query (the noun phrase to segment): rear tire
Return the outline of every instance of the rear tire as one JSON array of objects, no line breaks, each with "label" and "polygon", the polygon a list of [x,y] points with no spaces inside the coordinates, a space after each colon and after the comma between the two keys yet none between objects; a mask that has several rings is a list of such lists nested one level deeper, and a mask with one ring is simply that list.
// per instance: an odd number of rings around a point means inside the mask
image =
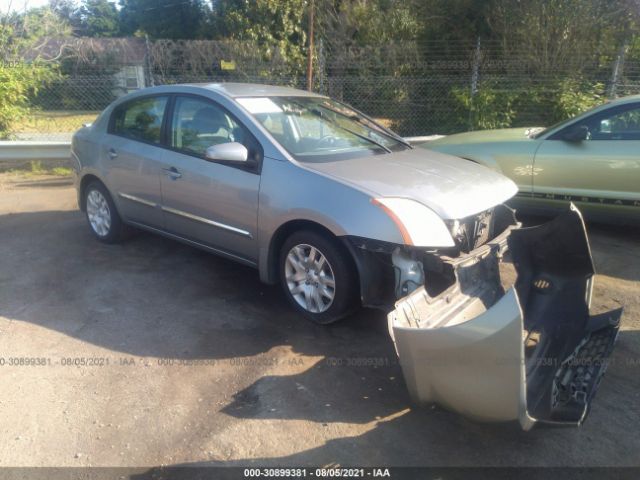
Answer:
[{"label": "rear tire", "polygon": [[359,287],[357,275],[350,255],[336,240],[310,230],[294,232],[283,244],[279,256],[279,265],[280,281],[286,297],[293,307],[307,318],[318,324],[329,324],[341,319],[353,312],[359,307],[358,295]]},{"label": "rear tire", "polygon": [[122,237],[124,226],[109,192],[101,182],[94,181],[85,188],[83,197],[85,214],[91,230],[94,235],[99,241],[110,244],[119,242]]}]

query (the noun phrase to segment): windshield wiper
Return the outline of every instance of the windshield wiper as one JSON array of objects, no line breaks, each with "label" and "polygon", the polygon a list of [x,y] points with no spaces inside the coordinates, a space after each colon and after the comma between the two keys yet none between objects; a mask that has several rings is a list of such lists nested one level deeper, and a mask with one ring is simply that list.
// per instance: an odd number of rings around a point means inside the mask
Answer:
[{"label": "windshield wiper", "polygon": [[[345,131],[355,136],[371,143],[383,149],[388,153],[393,152],[388,147],[377,141],[365,135],[363,135],[341,125],[336,121],[332,120],[326,116],[323,112],[315,108],[308,108],[308,111],[315,115],[328,121],[332,124]],[[328,107],[327,110],[334,111]],[[342,116],[348,116],[344,114],[340,113]]]},{"label": "windshield wiper", "polygon": [[322,108],[349,119],[355,121],[392,139],[406,146],[411,149],[413,149],[412,145],[404,139],[386,128],[376,123],[365,115],[356,113],[351,115],[348,114],[324,105],[318,105]]}]

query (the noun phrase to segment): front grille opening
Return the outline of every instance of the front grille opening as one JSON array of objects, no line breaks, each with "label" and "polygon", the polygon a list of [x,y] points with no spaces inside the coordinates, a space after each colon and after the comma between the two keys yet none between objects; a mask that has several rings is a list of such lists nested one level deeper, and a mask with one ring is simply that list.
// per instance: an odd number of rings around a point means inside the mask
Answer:
[{"label": "front grille opening", "polygon": [[455,284],[456,280],[455,274],[452,265],[442,265],[442,269],[439,271],[433,271],[425,270],[425,282],[424,286],[429,296],[433,298],[438,296],[450,287]]},{"label": "front grille opening", "polygon": [[457,222],[457,230],[453,231],[452,234],[457,247],[463,252],[467,253],[484,244],[493,238],[493,208],[475,215],[465,218]]},{"label": "front grille opening", "polygon": [[459,220],[451,221],[446,221],[457,248],[461,252],[468,253],[490,241],[500,234],[509,227],[517,223],[515,218],[514,211],[504,205],[498,205],[498,206]]}]

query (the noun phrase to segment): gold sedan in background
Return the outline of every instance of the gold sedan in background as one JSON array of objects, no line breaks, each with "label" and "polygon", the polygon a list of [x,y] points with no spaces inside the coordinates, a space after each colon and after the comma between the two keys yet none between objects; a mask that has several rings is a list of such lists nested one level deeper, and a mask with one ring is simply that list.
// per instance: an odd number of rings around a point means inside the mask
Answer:
[{"label": "gold sedan in background", "polygon": [[482,164],[499,171],[516,182],[520,191],[512,202],[519,211],[544,214],[566,209],[569,202],[575,203],[587,218],[599,221],[622,223],[640,223],[640,94],[612,101],[548,128],[516,128],[469,132],[447,136],[422,144],[422,147],[451,154]]}]

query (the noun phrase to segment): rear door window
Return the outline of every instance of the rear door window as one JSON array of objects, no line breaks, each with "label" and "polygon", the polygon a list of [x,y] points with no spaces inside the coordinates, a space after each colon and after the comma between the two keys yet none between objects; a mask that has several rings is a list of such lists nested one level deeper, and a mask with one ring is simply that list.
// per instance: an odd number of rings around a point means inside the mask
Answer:
[{"label": "rear door window", "polygon": [[146,97],[128,102],[118,107],[113,114],[111,125],[111,133],[132,139],[150,143],[161,144],[161,131],[168,98],[164,96],[158,97]]}]

